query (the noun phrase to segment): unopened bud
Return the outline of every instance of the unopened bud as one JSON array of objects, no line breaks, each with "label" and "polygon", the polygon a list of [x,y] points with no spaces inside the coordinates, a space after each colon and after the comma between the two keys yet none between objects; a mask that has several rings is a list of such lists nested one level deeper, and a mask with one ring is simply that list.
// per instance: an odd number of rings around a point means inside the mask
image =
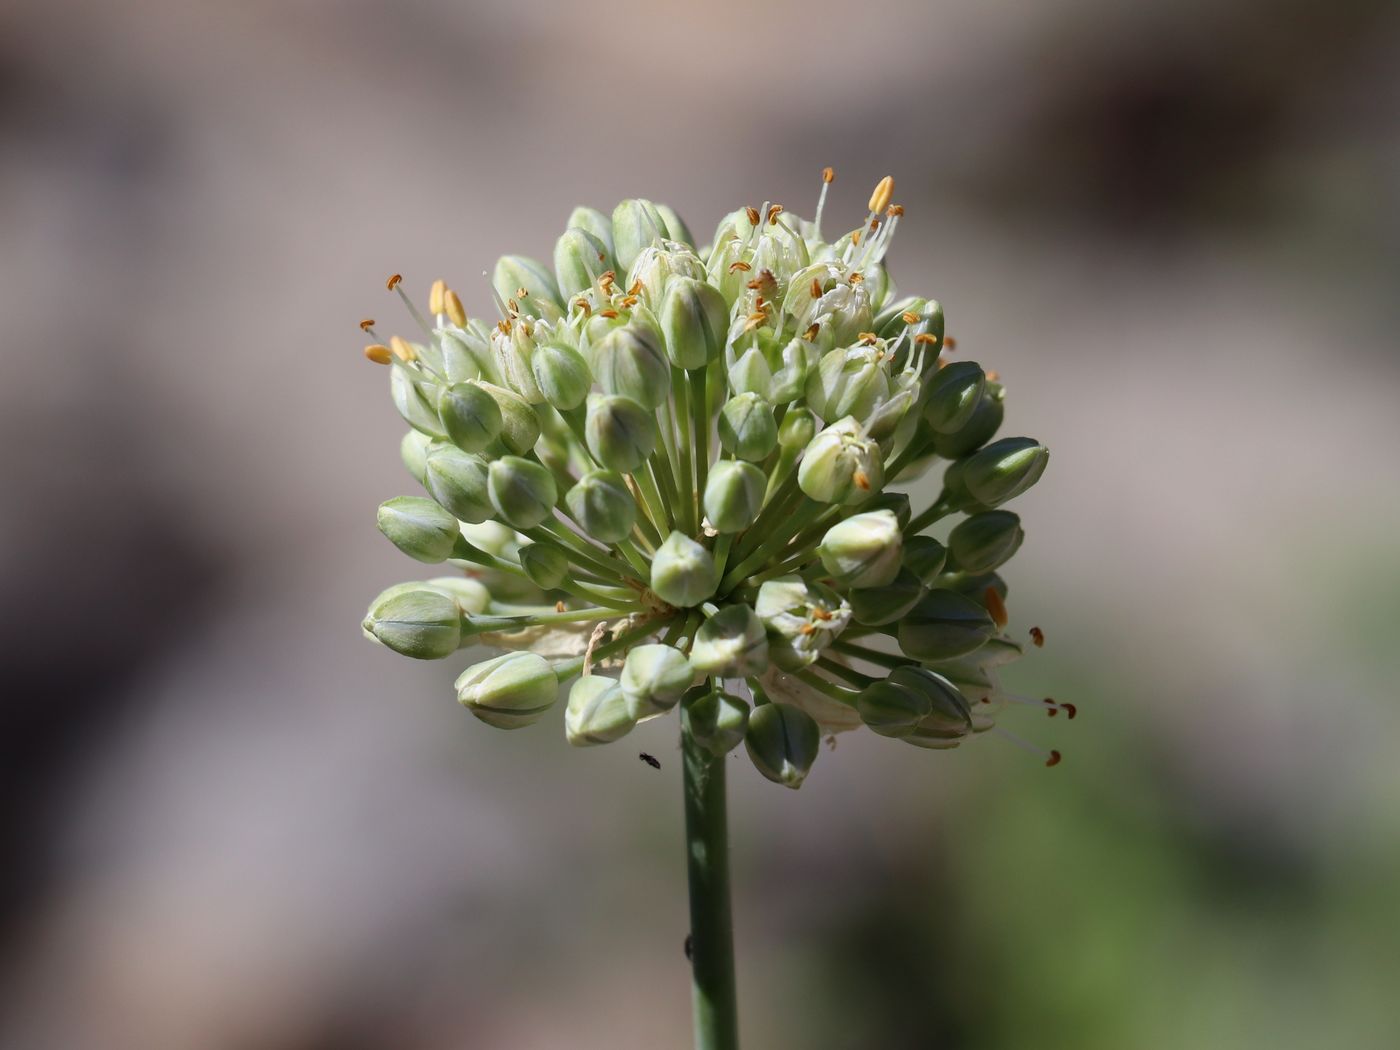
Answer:
[{"label": "unopened bud", "polygon": [[437,408],[443,427],[452,443],[465,452],[478,452],[490,445],[502,431],[503,417],[496,400],[476,382],[466,381],[441,390],[438,396]]},{"label": "unopened bud", "polygon": [[934,433],[933,444],[934,453],[945,459],[956,460],[964,458],[991,440],[1004,420],[1004,389],[998,384],[988,383],[970,419],[959,430],[946,434]]},{"label": "unopened bud", "polygon": [[447,436],[436,407],[437,384],[424,381],[416,381],[405,368],[394,367],[390,370],[390,389],[392,402],[404,420],[415,429],[431,437],[439,439]]},{"label": "unopened bud", "polygon": [[720,533],[734,533],[742,531],[754,523],[763,505],[767,482],[767,478],[763,471],[752,463],[736,460],[721,460],[712,467],[707,479],[703,500],[705,514],[712,526]]},{"label": "unopened bud", "polygon": [[555,273],[558,287],[565,301],[591,288],[596,277],[607,271],[616,269],[608,246],[593,233],[577,227],[566,230],[556,243],[554,254]]},{"label": "unopened bud", "polygon": [[667,237],[671,240],[685,244],[693,248],[696,247],[693,236],[688,227],[681,218],[670,206],[658,203],[655,206],[665,225]]},{"label": "unopened bud", "polygon": [[621,271],[629,271],[643,249],[668,236],[668,231],[664,217],[652,202],[639,199],[629,199],[620,202],[614,210],[612,217],[612,231],[615,257]]},{"label": "unopened bud", "polygon": [[634,647],[627,655],[620,678],[621,688],[628,701],[628,711],[635,720],[669,710],[682,698],[694,680],[694,672],[685,654],[672,646],[655,643]]},{"label": "unopened bud", "polygon": [[539,419],[534,410],[526,400],[513,391],[488,383],[482,382],[478,385],[495,400],[501,413],[503,423],[499,438],[508,451],[514,455],[523,455],[533,449],[541,434]]},{"label": "unopened bud", "polygon": [[648,409],[656,409],[670,394],[671,366],[663,350],[659,336],[645,324],[629,323],[607,333],[591,350],[592,369],[604,393],[627,397]]},{"label": "unopened bud", "polygon": [[566,739],[572,746],[590,746],[610,743],[627,734],[636,725],[636,720],[629,712],[626,698],[616,680],[593,674],[580,677],[570,689],[565,716]]},{"label": "unopened bud", "polygon": [[729,386],[737,394],[750,393],[766,399],[770,396],[773,384],[773,375],[771,366],[761,350],[757,347],[749,347],[728,369]]},{"label": "unopened bud", "polygon": [[971,599],[947,590],[936,589],[929,591],[899,624],[898,637],[901,648],[908,655],[922,661],[950,659],[976,650],[996,632],[995,625],[985,608]]},{"label": "unopened bud", "polygon": [[531,724],[544,715],[557,699],[558,680],[548,661],[533,652],[516,651],[476,664],[462,673],[455,682],[459,702],[481,720],[497,728],[514,729]]},{"label": "unopened bud", "polygon": [[461,642],[461,612],[455,602],[440,591],[421,585],[410,584],[393,586],[377,597],[371,605],[362,624],[366,636],[402,655],[417,659],[442,659],[456,652]]},{"label": "unopened bud", "polygon": [[678,531],[673,531],[657,550],[652,559],[650,585],[653,592],[665,602],[678,608],[693,607],[708,599],[714,594],[719,582],[712,554],[693,539]]},{"label": "unopened bud", "polygon": [[819,754],[821,731],[814,719],[798,707],[782,703],[766,703],[751,711],[744,740],[749,756],[755,767],[766,779],[793,789],[799,788]]},{"label": "unopened bud", "polygon": [[902,557],[902,535],[896,515],[891,510],[878,510],[858,514],[839,522],[828,530],[817,549],[825,570],[839,582],[848,587],[878,587],[890,583],[898,575]]},{"label": "unopened bud", "polygon": [[592,539],[605,544],[617,543],[629,535],[635,523],[637,512],[636,503],[621,474],[607,470],[596,470],[584,475],[567,493],[565,499],[569,514]]},{"label": "unopened bud", "polygon": [[859,346],[854,348],[832,350],[823,356],[817,368],[808,378],[805,392],[808,405],[823,419],[834,420],[849,416],[864,419],[891,394],[888,376],[881,364],[879,353],[872,347]]},{"label": "unopened bud", "polygon": [[771,405],[755,393],[740,393],[727,401],[721,410],[718,422],[718,435],[723,448],[740,459],[756,462],[766,458],[778,444],[778,429]]},{"label": "unopened bud", "polygon": [[[493,271],[492,285],[502,301],[518,300],[519,290],[524,288],[529,303],[519,303],[525,313],[546,317],[557,316],[564,304],[553,274],[542,263],[524,256],[508,255],[500,258]],[[554,310],[548,310],[545,306],[552,306]]]},{"label": "unopened bud", "polygon": [[586,437],[587,445],[595,460],[604,467],[625,473],[631,473],[644,464],[656,446],[658,433],[653,415],[639,403],[625,396],[594,395],[589,398],[586,423]]},{"label": "unopened bud", "polygon": [[537,542],[521,545],[518,555],[522,569],[532,582],[546,590],[551,590],[560,586],[567,578],[570,567],[569,559],[563,550],[554,544]]},{"label": "unopened bud", "polygon": [[817,431],[817,425],[813,413],[805,407],[797,407],[788,411],[779,427],[778,439],[781,446],[788,449],[804,449],[813,439]]},{"label": "unopened bud", "polygon": [[429,449],[425,462],[424,485],[435,500],[458,520],[474,524],[483,522],[494,516],[495,511],[490,499],[488,485],[489,466],[481,456],[463,451],[458,447],[438,442]]},{"label": "unopened bud", "polygon": [[904,617],[918,602],[925,592],[924,585],[915,575],[906,569],[901,568],[893,581],[886,584],[873,587],[854,588],[849,593],[849,601],[853,618],[859,623],[869,626],[877,626],[892,623]]},{"label": "unopened bud", "polygon": [[1019,516],[1009,511],[993,510],[972,515],[957,525],[951,532],[948,539],[948,547],[958,571],[966,573],[984,573],[995,569],[1009,560],[1021,546],[1024,536]]},{"label": "unopened bud", "polygon": [[[590,234],[606,246],[607,251],[610,257],[613,251],[612,222],[610,217],[597,209],[585,206],[578,206],[571,213],[566,224],[566,228],[578,228]],[[608,265],[598,272],[609,269],[616,271],[617,267],[613,265]]]},{"label": "unopened bud", "polygon": [[717,690],[688,696],[683,706],[685,730],[698,745],[717,758],[722,757],[741,743],[745,735],[750,712],[749,704],[739,697]]},{"label": "unopened bud", "polygon": [[769,666],[768,645],[764,625],[751,607],[741,604],[733,604],[724,607],[702,624],[696,634],[690,653],[691,666],[701,675],[720,677],[748,677],[760,674]]},{"label": "unopened bud", "polygon": [[536,384],[546,402],[556,409],[566,411],[584,403],[593,381],[593,376],[583,356],[572,347],[558,343],[550,343],[537,347],[531,362]]},{"label": "unopened bud", "polygon": [[451,556],[460,536],[458,520],[430,498],[403,496],[386,501],[378,508],[377,523],[380,531],[404,553],[416,560],[427,563],[442,562]]},{"label": "unopened bud", "polygon": [[821,502],[843,504],[859,503],[876,494],[884,484],[883,455],[877,444],[866,437],[864,429],[855,419],[848,417],[831,425],[814,437],[804,452],[798,471],[799,488],[810,498]]},{"label": "unopened bud", "polygon": [[929,536],[918,535],[904,538],[903,566],[926,586],[933,587],[943,570],[947,559],[947,552],[943,544]]},{"label": "unopened bud", "polygon": [[1045,470],[1049,456],[1048,450],[1033,439],[1025,438],[1007,438],[993,442],[963,461],[962,483],[975,501],[985,507],[994,508],[1022,493],[1036,483]]},{"label": "unopened bud", "polygon": [[924,394],[923,418],[936,433],[954,434],[971,420],[984,391],[986,378],[982,368],[973,362],[954,362],[936,371],[928,379]]},{"label": "unopened bud", "polygon": [[551,516],[557,499],[557,490],[553,476],[542,465],[514,456],[505,456],[491,463],[489,469],[488,490],[491,503],[503,521],[515,529],[532,528]]},{"label": "unopened bud", "polygon": [[667,285],[659,318],[669,360],[676,367],[689,370],[701,368],[720,355],[724,347],[728,322],[728,310],[723,296],[716,288],[704,281],[688,277],[675,277]]},{"label": "unopened bud", "polygon": [[400,443],[400,453],[403,464],[413,478],[421,483],[425,483],[425,462],[428,449],[432,443],[432,439],[418,430],[410,430],[406,432]]},{"label": "unopened bud", "polygon": [[872,683],[860,692],[856,700],[857,711],[865,725],[879,735],[897,738],[909,735],[932,710],[932,702],[925,692],[886,678]]}]

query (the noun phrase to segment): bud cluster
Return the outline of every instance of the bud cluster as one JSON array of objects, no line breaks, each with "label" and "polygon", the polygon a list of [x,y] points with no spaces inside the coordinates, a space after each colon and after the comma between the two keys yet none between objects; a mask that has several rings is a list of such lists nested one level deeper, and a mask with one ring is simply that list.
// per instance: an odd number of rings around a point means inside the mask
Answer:
[{"label": "bud cluster", "polygon": [[[554,247],[552,268],[525,256],[504,256],[490,275],[496,316],[469,319],[456,292],[436,281],[423,314],[394,277],[390,281],[419,327],[416,337],[382,340],[369,320],[367,358],[389,368],[391,400],[409,427],[401,457],[424,494],[396,497],[378,508],[379,530],[409,557],[457,570],[426,582],[397,584],[375,598],[363,623],[367,637],[405,656],[438,660],[477,643],[507,651],[468,668],[456,681],[459,701],[485,723],[509,730],[539,721],[565,694],[564,732],[574,746],[605,744],[625,736],[637,722],[681,709],[683,731],[716,756],[743,744],[760,774],[795,789],[814,763],[822,734],[858,726],[925,748],[949,748],[989,728],[1009,700],[995,675],[1023,649],[1008,636],[1003,568],[1025,538],[1019,517],[1003,506],[1039,480],[1049,455],[1034,439],[997,436],[1004,412],[1002,384],[972,361],[953,361],[939,302],[897,295],[884,258],[904,209],[891,201],[893,180],[880,181],[862,224],[828,242],[821,228],[829,170],[814,220],[808,222],[773,204],[731,212],[702,247],[671,208],[643,200],[624,200],[609,215],[580,206]],[[917,514],[902,488],[944,460],[942,491]]]}]

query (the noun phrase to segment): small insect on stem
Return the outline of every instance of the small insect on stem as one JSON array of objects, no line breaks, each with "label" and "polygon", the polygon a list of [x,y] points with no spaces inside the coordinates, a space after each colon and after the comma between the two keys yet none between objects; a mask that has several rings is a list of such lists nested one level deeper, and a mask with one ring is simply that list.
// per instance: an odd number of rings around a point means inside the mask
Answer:
[{"label": "small insect on stem", "polygon": [[660,770],[661,766],[660,761],[652,755],[645,752],[639,753],[639,759],[654,769]]},{"label": "small insect on stem", "polygon": [[1039,626],[1035,626],[1030,629],[1029,634],[1034,645],[1038,648],[1042,648],[1045,643],[1045,636],[1043,631]]}]

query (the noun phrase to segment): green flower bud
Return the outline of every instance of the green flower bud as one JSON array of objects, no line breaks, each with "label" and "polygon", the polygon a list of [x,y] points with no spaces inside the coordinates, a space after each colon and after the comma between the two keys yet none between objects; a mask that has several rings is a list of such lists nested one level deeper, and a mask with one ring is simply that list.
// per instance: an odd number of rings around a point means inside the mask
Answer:
[{"label": "green flower bud", "polygon": [[673,531],[656,551],[652,559],[650,584],[653,592],[665,602],[679,608],[696,606],[713,595],[719,582],[712,554],[693,539],[678,531]]},{"label": "green flower bud", "polygon": [[531,362],[535,382],[545,401],[559,411],[567,411],[584,403],[593,381],[589,367],[581,354],[573,348],[559,343],[541,345],[536,349]]},{"label": "green flower bud", "polygon": [[782,670],[795,671],[813,663],[824,649],[846,628],[851,618],[851,607],[837,592],[821,584],[806,581],[795,574],[766,581],[760,586],[754,608],[768,635],[770,661]]},{"label": "green flower bud", "polygon": [[473,524],[483,522],[494,516],[494,509],[490,499],[488,487],[488,464],[481,456],[465,452],[455,446],[436,442],[429,450],[425,462],[424,484],[433,499],[457,519]]},{"label": "green flower bud", "polygon": [[727,401],[721,410],[718,422],[718,435],[723,448],[740,459],[756,462],[765,459],[777,445],[778,429],[771,405],[755,393],[740,393]]},{"label": "green flower bud", "polygon": [[[604,245],[609,256],[613,255],[612,223],[610,217],[596,209],[579,205],[569,216],[566,227],[580,229],[592,235]],[[603,268],[619,270],[614,264]]]},{"label": "green flower bud", "polygon": [[542,465],[514,456],[505,456],[491,463],[489,468],[488,487],[490,501],[502,520],[515,529],[533,528],[551,515],[557,499],[557,490],[553,476]]},{"label": "green flower bud", "polygon": [[[503,302],[517,301],[523,312],[551,319],[559,314],[563,301],[553,275],[542,263],[524,256],[508,255],[500,258],[493,271],[492,285]],[[523,288],[526,293],[525,302],[520,302],[519,290]]]},{"label": "green flower bud", "polygon": [[362,625],[365,635],[402,655],[417,659],[442,659],[455,653],[461,642],[461,613],[456,603],[440,591],[420,585],[399,585],[385,591],[372,602]]},{"label": "green flower bud", "polygon": [[793,789],[799,788],[818,756],[821,732],[815,720],[797,706],[781,703],[766,703],[755,708],[750,715],[744,741],[749,755],[756,769],[769,780]]},{"label": "green flower bud", "polygon": [[867,345],[852,348],[832,350],[822,357],[817,369],[808,377],[805,394],[807,403],[822,419],[835,420],[850,416],[863,420],[882,402],[890,397],[889,380],[881,361],[883,352]]},{"label": "green flower bud", "polygon": [[667,286],[660,311],[660,323],[669,360],[674,366],[689,370],[701,368],[719,356],[724,347],[728,322],[728,310],[722,293],[704,281],[688,277],[674,277]]},{"label": "green flower bud", "polygon": [[694,741],[715,757],[722,757],[741,743],[746,733],[750,710],[746,701],[726,692],[713,690],[701,693],[693,690],[683,704],[684,727]]},{"label": "green flower bud", "polygon": [[606,468],[626,473],[634,471],[645,463],[656,446],[658,434],[653,415],[638,402],[625,396],[593,395],[589,398],[585,435],[588,448],[596,461]]},{"label": "green flower bud", "polygon": [[966,426],[973,416],[984,391],[986,380],[984,371],[974,362],[956,362],[949,364],[933,373],[927,381],[924,393],[923,419],[937,432],[951,434]]},{"label": "green flower bud", "polygon": [[653,202],[637,199],[628,199],[619,203],[612,214],[612,229],[615,258],[621,270],[629,271],[643,249],[668,236],[668,229],[664,218]]},{"label": "green flower bud", "polygon": [[460,536],[458,521],[453,515],[428,498],[403,496],[383,502],[378,509],[377,522],[379,530],[404,553],[416,560],[427,563],[441,562],[450,557]]},{"label": "green flower bud", "polygon": [[433,438],[441,439],[446,436],[444,428],[436,410],[437,384],[424,381],[416,381],[405,368],[390,367],[390,389],[392,402],[404,420],[415,429]]},{"label": "green flower bud", "polygon": [[685,654],[672,646],[661,644],[647,644],[631,648],[626,658],[620,678],[621,688],[627,699],[629,715],[636,720],[669,710],[682,698],[694,680],[694,672]]},{"label": "green flower bud", "polygon": [[940,457],[951,460],[962,459],[991,440],[1004,420],[1004,388],[997,384],[988,383],[969,421],[956,431],[946,434],[935,433],[933,437],[933,450]]},{"label": "green flower bud", "polygon": [[992,619],[982,606],[966,597],[947,590],[934,589],[928,592],[898,625],[898,638],[902,650],[914,659],[931,661],[949,659],[974,651],[997,631]]},{"label": "green flower bud", "polygon": [[903,567],[909,571],[926,586],[933,587],[946,562],[947,552],[943,544],[929,536],[912,536],[904,539]]},{"label": "green flower bud", "polygon": [[760,674],[769,666],[768,644],[764,625],[749,605],[733,604],[722,608],[700,626],[691,647],[690,663],[697,672],[706,676],[727,677],[748,677]]},{"label": "green flower bud", "polygon": [[780,356],[781,365],[773,372],[769,395],[770,400],[776,404],[788,404],[802,397],[808,380],[818,366],[821,355],[814,345],[800,337],[794,337],[782,348]]},{"label": "green flower bud", "polygon": [[922,667],[902,667],[891,672],[890,679],[900,685],[922,693],[930,700],[931,712],[917,724],[912,732],[901,736],[906,742],[927,748],[939,749],[956,746],[957,741],[969,734],[973,728],[971,708],[966,699],[952,682],[940,675]]},{"label": "green flower bud", "polygon": [[869,626],[877,626],[892,623],[902,618],[919,602],[925,591],[925,587],[913,573],[901,568],[893,581],[885,585],[852,589],[848,594],[852,615],[857,622]]},{"label": "green flower bud", "polygon": [[897,522],[901,531],[907,527],[912,517],[912,509],[908,493],[884,491],[862,504],[862,513],[867,513],[879,510],[888,510],[894,513]]},{"label": "green flower bud", "polygon": [[883,456],[877,444],[866,437],[864,429],[855,419],[847,417],[817,434],[805,449],[798,471],[799,488],[810,498],[825,503],[852,504],[861,502],[879,491],[884,481]]},{"label": "green flower bud", "polygon": [[663,296],[669,284],[685,278],[703,280],[706,275],[704,264],[691,250],[677,246],[673,241],[664,246],[653,245],[643,249],[630,269],[626,281],[627,288],[637,287],[641,301],[650,309],[659,311],[663,302]]},{"label": "green flower bud", "polygon": [[878,510],[857,514],[834,525],[827,531],[818,548],[818,553],[826,572],[847,587],[878,587],[892,582],[899,573],[902,556],[902,533],[895,513],[889,510]]},{"label": "green flower bud", "polygon": [[857,711],[865,725],[879,735],[896,738],[908,736],[932,710],[932,701],[925,691],[912,688],[887,678],[873,683],[860,692],[856,700]]},{"label": "green flower bud", "polygon": [[468,381],[440,390],[436,409],[449,439],[463,452],[478,452],[490,445],[500,433],[504,424],[501,411],[495,399],[476,382]]},{"label": "green flower bud", "polygon": [[1049,451],[1031,438],[1005,438],[997,441],[974,453],[963,462],[962,483],[973,499],[984,507],[993,508],[1023,493],[1038,481],[1048,463]]},{"label": "green flower bud", "polygon": [[424,483],[426,453],[433,440],[418,430],[408,430],[402,439],[400,445],[401,460],[411,476],[420,483]]},{"label": "green flower bud", "polygon": [[893,441],[900,430],[900,426],[907,421],[912,424],[917,420],[909,413],[917,401],[913,390],[903,389],[897,391],[886,400],[877,405],[865,420],[868,433],[871,439],[883,444]]},{"label": "green flower bud", "polygon": [[480,381],[479,386],[495,400],[501,413],[503,424],[498,438],[512,455],[522,455],[533,449],[541,434],[539,419],[530,404],[518,394],[505,388]]},{"label": "green flower bud", "polygon": [[670,393],[671,367],[657,335],[644,325],[630,323],[612,330],[591,348],[592,369],[605,393],[627,397],[648,409],[655,409],[665,401]]},{"label": "green flower bud", "polygon": [[816,435],[817,427],[814,415],[810,410],[804,407],[797,407],[788,411],[779,427],[778,439],[781,446],[787,449],[801,449],[806,447]]},{"label": "green flower bud", "polygon": [[767,398],[771,393],[773,382],[772,368],[760,348],[750,347],[727,369],[730,386],[736,394],[748,393]]},{"label": "green flower bud", "polygon": [[566,738],[572,746],[589,746],[610,743],[627,734],[636,725],[636,719],[629,713],[627,701],[617,681],[595,674],[579,677],[570,690],[565,716]]},{"label": "green flower bud", "polygon": [[558,680],[549,662],[539,655],[524,651],[515,651],[474,665],[462,673],[455,682],[459,702],[481,720],[497,728],[508,729],[521,728],[538,720],[557,700]]},{"label": "green flower bud", "polygon": [[637,516],[636,503],[622,476],[614,471],[597,470],[584,475],[567,493],[565,499],[569,514],[591,538],[605,544],[617,543],[631,533]]},{"label": "green flower bud", "polygon": [[1024,536],[1019,516],[1009,511],[993,510],[972,515],[957,525],[949,535],[948,548],[959,571],[970,573],[988,572],[1007,562],[1021,546]]},{"label": "green flower bud", "polygon": [[696,247],[693,236],[687,226],[677,213],[670,206],[663,204],[654,205],[665,223],[666,235],[670,240],[688,245],[692,248]]},{"label": "green flower bud", "polygon": [[518,555],[522,569],[532,582],[546,590],[551,590],[560,586],[569,575],[570,563],[568,557],[562,549],[551,543],[529,543],[520,547]]},{"label": "green flower bud", "polygon": [[707,479],[703,500],[705,515],[714,529],[720,533],[738,533],[753,524],[762,508],[767,482],[767,476],[754,464],[735,460],[720,460],[712,467]]},{"label": "green flower bud", "polygon": [[462,613],[468,616],[480,615],[487,612],[492,600],[492,595],[489,589],[479,580],[462,576],[432,578],[427,582],[427,586],[440,591],[453,599]]},{"label": "green flower bud", "polygon": [[595,278],[608,270],[617,270],[610,251],[606,244],[594,234],[584,229],[575,227],[567,229],[557,242],[554,253],[554,263],[557,286],[565,301],[592,287]]}]

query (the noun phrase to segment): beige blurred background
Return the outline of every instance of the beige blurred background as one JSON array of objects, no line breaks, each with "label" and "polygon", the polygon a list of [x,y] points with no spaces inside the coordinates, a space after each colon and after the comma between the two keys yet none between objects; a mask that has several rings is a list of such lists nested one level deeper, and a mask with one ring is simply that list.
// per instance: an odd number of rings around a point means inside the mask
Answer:
[{"label": "beige blurred background", "polygon": [[1400,10],[1380,0],[943,2],[626,4],[141,0],[0,5],[0,649],[0,1046],[17,1050],[330,1050],[686,1046],[689,1020],[678,759],[664,719],[611,748],[572,752],[553,722],[516,735],[491,731],[455,706],[449,683],[463,662],[416,666],[361,641],[357,621],[372,594],[415,570],[374,531],[375,504],[410,489],[382,376],[360,359],[359,317],[403,324],[383,277],[399,269],[419,295],[437,275],[467,290],[469,312],[489,308],[482,271],[506,250],[547,258],[571,206],[643,195],[673,204],[703,239],[723,211],[768,199],[810,213],[823,164],[838,170],[830,213],[856,222],[873,181],[891,171],[908,214],[890,258],[900,286],[940,297],[962,354],[999,370],[1010,388],[1008,426],[1053,448],[1046,479],[1020,505],[1030,536],[1010,574],[1013,629],[1043,626],[1049,645],[1015,670],[1016,685],[1078,702],[1076,723],[1013,716],[1012,729],[1067,756],[1053,772],[1000,740],[934,754],[863,735],[844,737],[797,794],[732,765],[742,1021],[750,1048],[1377,1048],[1398,1046],[1400,553],[1400,298]]}]

